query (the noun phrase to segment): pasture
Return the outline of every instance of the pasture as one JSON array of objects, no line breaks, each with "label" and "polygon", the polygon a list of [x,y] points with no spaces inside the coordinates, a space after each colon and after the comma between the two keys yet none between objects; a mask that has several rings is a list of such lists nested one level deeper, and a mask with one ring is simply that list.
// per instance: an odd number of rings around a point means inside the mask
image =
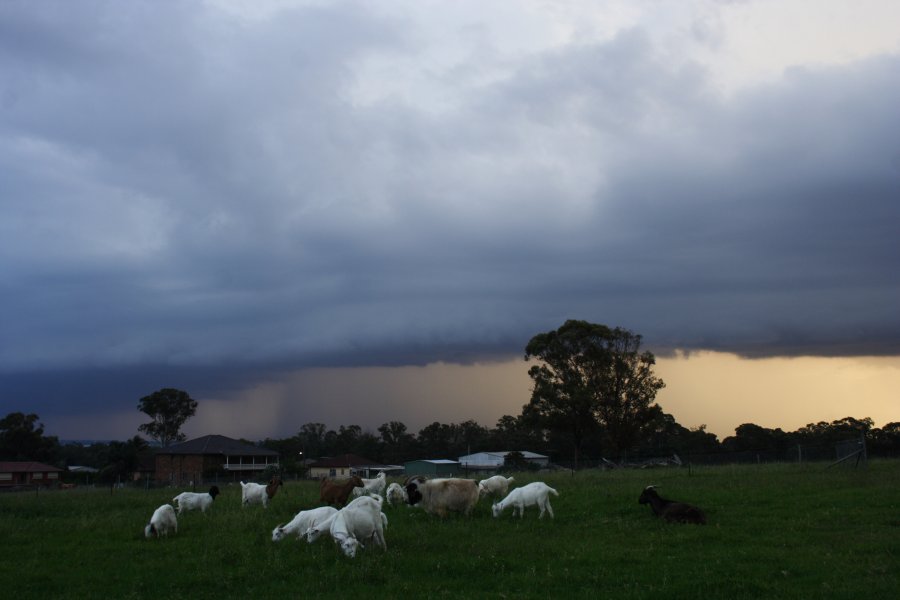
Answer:
[{"label": "pasture", "polygon": [[[821,464],[732,466],[599,472],[518,474],[512,487],[536,480],[546,481],[561,494],[550,498],[557,518],[538,520],[536,507],[527,508],[524,519],[491,516],[490,503],[482,499],[472,516],[440,519],[410,507],[383,508],[390,522],[386,532],[388,552],[369,545],[354,559],[345,558],[327,536],[311,545],[293,538],[272,542],[271,529],[290,520],[298,510],[318,506],[318,482],[288,481],[266,509],[240,507],[240,486],[219,484],[222,492],[206,515],[194,511],[180,516],[178,533],[166,539],[144,539],[143,528],[154,509],[184,489],[88,489],[0,494],[0,570],[5,598],[303,598],[307,597],[548,598],[897,598],[900,580],[900,461],[872,461],[866,469],[826,468]],[[636,503],[643,486],[658,483],[660,495],[702,506],[709,519],[707,526],[668,524],[653,517],[648,506]]]}]

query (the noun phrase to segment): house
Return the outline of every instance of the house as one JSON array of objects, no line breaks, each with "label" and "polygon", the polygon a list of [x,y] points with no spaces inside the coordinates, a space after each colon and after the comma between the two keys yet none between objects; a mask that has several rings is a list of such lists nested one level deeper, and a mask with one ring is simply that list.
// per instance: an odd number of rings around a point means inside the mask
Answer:
[{"label": "house", "polygon": [[[506,458],[512,451],[497,451],[495,452],[481,452],[459,457],[459,461],[463,468],[470,470],[491,471],[496,471],[504,466]],[[519,453],[526,464],[540,468],[549,466],[549,457],[547,456],[527,451],[519,451]]]},{"label": "house", "polygon": [[386,466],[364,457],[353,454],[344,454],[334,457],[323,457],[309,464],[308,477],[319,479],[323,477],[337,478],[346,477],[356,474],[362,477],[368,477],[374,475],[380,469]]},{"label": "house", "polygon": [[279,454],[274,451],[220,435],[208,435],[155,450],[155,481],[176,484],[199,483],[203,481],[248,481],[257,477],[266,469],[272,467],[279,468]]},{"label": "house", "polygon": [[409,461],[405,463],[405,471],[407,476],[416,475],[425,475],[433,477],[451,477],[461,472],[460,462],[446,459],[422,459],[420,460]]},{"label": "house", "polygon": [[19,486],[40,486],[45,487],[58,486],[63,469],[42,463],[25,461],[14,461],[12,462],[0,462],[0,487],[7,488]]}]

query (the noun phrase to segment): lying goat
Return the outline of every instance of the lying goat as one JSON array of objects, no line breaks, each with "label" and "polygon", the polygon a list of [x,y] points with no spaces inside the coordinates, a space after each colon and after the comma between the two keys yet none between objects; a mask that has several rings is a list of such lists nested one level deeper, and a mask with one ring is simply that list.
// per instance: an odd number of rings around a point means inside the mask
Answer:
[{"label": "lying goat", "polygon": [[174,508],[168,504],[164,504],[155,510],[149,522],[144,529],[145,537],[149,538],[154,537],[167,536],[170,530],[177,533],[177,520]]},{"label": "lying goat", "polygon": [[330,506],[325,506],[299,512],[289,523],[277,526],[272,533],[272,540],[276,542],[282,539],[287,535],[295,534],[298,538],[306,537],[310,529],[333,518],[339,510]]},{"label": "lying goat", "polygon": [[493,517],[497,517],[509,506],[513,506],[513,517],[517,510],[521,519],[524,515],[524,507],[529,506],[538,506],[540,510],[539,518],[543,517],[545,512],[549,513],[550,517],[555,518],[549,499],[551,493],[555,496],[559,495],[557,491],[542,482],[535,482],[513,489],[504,499],[492,506]]},{"label": "lying goat", "polygon": [[199,509],[204,513],[212,504],[214,499],[220,492],[218,487],[213,485],[207,493],[183,492],[173,498],[176,510],[179,515],[186,511]]},{"label": "lying goat", "polygon": [[650,504],[653,513],[669,522],[700,524],[706,524],[706,517],[703,511],[697,507],[685,503],[668,500],[659,496],[655,489],[656,486],[651,485],[645,488],[637,501],[641,504]]},{"label": "lying goat", "polygon": [[242,506],[246,506],[257,503],[262,504],[264,508],[267,508],[268,501],[276,495],[278,488],[284,484],[280,478],[276,476],[271,478],[267,485],[240,482],[242,489]]}]

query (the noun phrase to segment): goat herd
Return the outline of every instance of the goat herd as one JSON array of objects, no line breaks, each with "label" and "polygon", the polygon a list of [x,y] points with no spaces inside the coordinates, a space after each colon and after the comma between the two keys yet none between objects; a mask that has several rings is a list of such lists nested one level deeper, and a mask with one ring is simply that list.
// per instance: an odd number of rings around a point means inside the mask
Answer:
[{"label": "goat herd", "polygon": [[[272,541],[278,541],[289,535],[295,535],[312,543],[327,531],[345,555],[352,558],[365,541],[373,540],[380,548],[387,549],[383,531],[389,522],[382,509],[385,496],[389,505],[404,504],[422,507],[427,513],[443,517],[452,512],[469,515],[481,497],[494,496],[503,498],[492,504],[492,515],[497,518],[510,506],[522,519],[525,507],[538,506],[540,519],[546,514],[555,517],[548,497],[560,495],[556,490],[542,482],[535,482],[507,491],[514,478],[497,475],[480,481],[458,478],[429,479],[423,476],[408,477],[403,485],[396,483],[387,484],[385,474],[381,471],[374,479],[364,479],[354,475],[344,480],[322,479],[320,486],[320,500],[325,506],[301,511],[287,524],[276,526],[272,533]],[[162,536],[178,531],[176,513],[198,509],[205,513],[220,491],[214,484],[207,493],[182,492],[172,499],[175,506],[164,504],[155,510],[145,530],[145,537]],[[692,505],[661,498],[652,485],[645,488],[638,499],[639,504],[649,504],[654,514],[670,522],[705,524],[706,518],[702,510]],[[242,506],[261,504],[265,507],[283,483],[279,477],[273,477],[267,485],[242,482]]]}]

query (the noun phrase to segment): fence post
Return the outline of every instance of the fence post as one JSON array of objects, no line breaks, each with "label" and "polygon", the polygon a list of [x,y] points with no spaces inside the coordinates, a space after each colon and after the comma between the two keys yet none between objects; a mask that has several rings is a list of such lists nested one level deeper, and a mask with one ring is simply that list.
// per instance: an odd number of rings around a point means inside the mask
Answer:
[{"label": "fence post", "polygon": [[801,463],[802,463],[802,448],[800,444],[798,442],[797,446],[798,452],[798,464]]}]

